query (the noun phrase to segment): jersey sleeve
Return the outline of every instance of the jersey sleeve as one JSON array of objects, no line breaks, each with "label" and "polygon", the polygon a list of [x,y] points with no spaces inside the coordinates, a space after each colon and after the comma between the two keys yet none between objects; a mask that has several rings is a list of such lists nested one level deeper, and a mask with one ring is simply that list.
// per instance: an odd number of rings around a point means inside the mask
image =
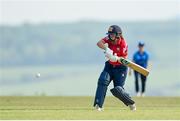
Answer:
[{"label": "jersey sleeve", "polygon": [[149,55],[146,51],[146,59],[148,62],[149,58]]},{"label": "jersey sleeve", "polygon": [[109,38],[107,37],[105,37],[101,39],[104,41],[104,42],[109,44]]}]

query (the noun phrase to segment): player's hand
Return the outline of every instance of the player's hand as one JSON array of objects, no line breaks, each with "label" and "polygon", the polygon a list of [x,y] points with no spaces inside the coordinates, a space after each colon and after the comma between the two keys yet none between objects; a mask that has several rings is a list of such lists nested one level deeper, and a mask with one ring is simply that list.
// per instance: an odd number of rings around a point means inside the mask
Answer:
[{"label": "player's hand", "polygon": [[113,55],[113,52],[110,48],[106,47],[105,49],[105,53],[108,57],[109,56]]},{"label": "player's hand", "polygon": [[118,56],[114,55],[110,58],[111,63],[112,62],[117,62],[119,58]]},{"label": "player's hand", "polygon": [[106,54],[105,56],[112,62],[116,62],[120,59],[119,58],[116,54],[114,56],[113,54],[111,55]]}]

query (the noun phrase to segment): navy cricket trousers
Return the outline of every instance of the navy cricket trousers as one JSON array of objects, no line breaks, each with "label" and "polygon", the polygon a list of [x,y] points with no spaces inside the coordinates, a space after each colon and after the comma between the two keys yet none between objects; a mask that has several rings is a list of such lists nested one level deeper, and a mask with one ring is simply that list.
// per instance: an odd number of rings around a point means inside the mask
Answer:
[{"label": "navy cricket trousers", "polygon": [[102,73],[101,73],[99,78],[98,81],[96,93],[94,102],[94,106],[97,105],[102,108],[104,101],[106,95],[107,89],[111,81],[113,81],[114,87],[119,86],[123,87],[125,83],[125,81],[127,74],[127,67],[123,65],[119,65],[115,66],[111,65],[108,61],[106,63],[105,61],[105,66]]},{"label": "navy cricket trousers", "polygon": [[134,71],[135,81],[135,89],[137,94],[139,91],[139,77],[140,75],[141,83],[141,88],[142,86],[141,91],[143,94],[145,92],[146,84],[146,78],[147,80],[146,76],[145,76],[141,74],[136,71]]}]

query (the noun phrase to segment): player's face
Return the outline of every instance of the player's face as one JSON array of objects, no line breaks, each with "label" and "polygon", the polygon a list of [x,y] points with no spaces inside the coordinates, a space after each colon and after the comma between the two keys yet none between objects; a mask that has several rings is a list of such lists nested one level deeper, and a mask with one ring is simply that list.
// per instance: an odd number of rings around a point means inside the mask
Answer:
[{"label": "player's face", "polygon": [[139,46],[139,50],[140,52],[144,52],[144,47],[143,46]]},{"label": "player's face", "polygon": [[116,39],[116,34],[115,33],[111,33],[109,34],[111,39],[114,40]]}]

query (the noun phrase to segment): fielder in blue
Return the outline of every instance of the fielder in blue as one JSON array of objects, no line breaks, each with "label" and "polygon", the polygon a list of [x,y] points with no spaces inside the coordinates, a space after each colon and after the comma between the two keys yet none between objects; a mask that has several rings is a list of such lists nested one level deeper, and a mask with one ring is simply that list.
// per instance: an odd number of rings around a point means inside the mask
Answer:
[{"label": "fielder in blue", "polygon": [[[149,55],[148,54],[144,49],[145,44],[143,42],[139,42],[138,45],[138,51],[135,52],[133,56],[133,62],[134,62],[139,65],[145,68],[149,67],[148,66]],[[147,77],[135,71],[134,70],[135,83],[135,87],[136,93],[138,97],[140,96],[144,97],[145,95],[145,90]],[[139,77],[141,80],[141,87],[142,85],[141,90],[140,92],[139,85]],[[131,71],[128,72],[130,72],[129,74],[131,75]]]},{"label": "fielder in blue", "polygon": [[127,58],[128,52],[128,46],[122,34],[122,31],[120,27],[116,25],[113,25],[109,27],[108,31],[107,36],[98,41],[97,46],[106,52],[104,52],[104,53],[108,61],[105,62],[105,66],[98,80],[97,88],[94,102],[94,106],[98,111],[102,111],[102,109],[108,87],[111,81],[113,81],[114,87],[114,88],[110,90],[113,95],[125,104],[125,105],[130,107],[130,110],[136,110],[135,102],[133,101],[129,95],[124,89],[123,87],[125,83],[127,72],[127,67],[121,64],[121,63],[119,60],[120,56],[121,57]]}]

